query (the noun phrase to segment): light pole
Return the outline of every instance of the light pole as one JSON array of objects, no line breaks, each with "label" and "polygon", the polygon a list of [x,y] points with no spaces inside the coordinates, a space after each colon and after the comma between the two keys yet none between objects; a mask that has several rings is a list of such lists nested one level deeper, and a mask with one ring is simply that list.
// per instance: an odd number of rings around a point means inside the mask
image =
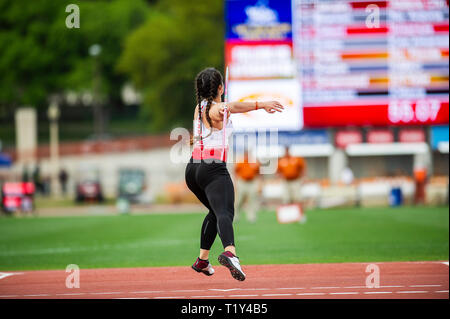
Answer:
[{"label": "light pole", "polygon": [[102,105],[100,98],[101,74],[99,59],[99,55],[101,54],[102,48],[99,44],[95,44],[89,47],[89,52],[90,56],[94,58],[93,65],[93,104],[94,126],[94,131],[97,138],[101,139],[104,132],[104,123]]},{"label": "light pole", "polygon": [[50,152],[51,174],[51,192],[53,197],[57,197],[59,194],[58,180],[59,166],[59,142],[58,125],[58,121],[60,113],[58,104],[56,102],[52,102],[49,107],[47,113],[50,123]]}]

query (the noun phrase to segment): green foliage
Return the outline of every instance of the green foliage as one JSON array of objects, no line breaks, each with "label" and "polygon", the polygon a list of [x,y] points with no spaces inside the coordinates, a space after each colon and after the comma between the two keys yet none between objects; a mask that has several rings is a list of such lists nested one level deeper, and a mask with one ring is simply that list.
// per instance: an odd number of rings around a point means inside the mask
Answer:
[{"label": "green foliage", "polygon": [[120,87],[125,80],[124,76],[117,73],[113,68],[122,49],[122,45],[127,34],[145,20],[149,7],[145,0],[129,1],[125,0],[105,1],[76,1],[80,8],[80,28],[66,28],[66,18],[70,13],[65,12],[66,6],[74,1],[36,0],[0,0],[0,74],[0,108],[4,108],[1,113],[5,114],[5,108],[12,109],[21,105],[28,104],[39,107],[46,107],[49,95],[67,90],[76,90],[91,89],[93,66],[88,50],[91,45],[97,43],[101,45],[103,49],[99,59],[102,67],[104,93],[112,100],[118,99]]},{"label": "green foliage", "polygon": [[[48,29],[52,27],[58,12],[59,3],[49,0],[36,1],[36,6],[24,0],[14,1],[0,0],[0,53],[0,74],[0,104],[10,104],[14,105],[27,104],[45,99],[47,89],[54,89],[57,76],[56,67],[51,64],[59,57],[57,48],[51,48],[51,43],[48,36]],[[66,61],[61,61],[63,65]]]},{"label": "green foliage", "polygon": [[143,93],[144,99],[141,115],[143,121],[150,121],[152,131],[163,131],[175,126],[191,127],[194,103],[194,77],[201,69],[211,66],[223,71],[223,47],[224,37],[222,0],[195,1],[167,0],[154,1],[136,0],[93,1],[81,0],[76,2],[80,9],[80,28],[67,29],[66,18],[70,13],[65,11],[67,5],[74,2],[69,0],[0,0],[0,96],[0,117],[4,117],[18,106],[31,105],[46,110],[49,95],[70,90],[79,92],[91,90],[93,83],[94,65],[93,59],[89,54],[89,47],[94,44],[100,44],[103,50],[98,58],[101,72],[101,90],[109,105],[120,105],[120,88],[130,78]]},{"label": "green foliage", "polygon": [[104,93],[108,95],[113,99],[119,97],[120,89],[123,84],[126,80],[123,75],[117,73],[114,67],[121,52],[125,39],[129,32],[145,21],[146,16],[149,9],[147,4],[142,0],[137,1],[119,0],[108,2],[104,1],[98,2],[86,1],[80,3],[80,10],[82,14],[80,33],[83,50],[79,55],[68,77],[68,83],[73,85],[80,89],[90,89],[92,82],[92,61],[89,57],[88,51],[90,46],[94,44],[101,44],[102,50],[99,59],[101,66],[102,80]]},{"label": "green foliage", "polygon": [[142,116],[150,121],[152,131],[162,131],[178,126],[191,128],[192,124],[193,109],[195,105],[194,82],[195,75],[204,68],[211,66],[223,71],[223,44],[224,40],[223,17],[223,0],[197,1],[193,2],[177,0],[171,1],[160,1],[152,9],[146,22],[132,33],[127,39],[124,51],[119,60],[118,69],[131,77],[133,82],[144,94],[144,104],[142,108]]}]

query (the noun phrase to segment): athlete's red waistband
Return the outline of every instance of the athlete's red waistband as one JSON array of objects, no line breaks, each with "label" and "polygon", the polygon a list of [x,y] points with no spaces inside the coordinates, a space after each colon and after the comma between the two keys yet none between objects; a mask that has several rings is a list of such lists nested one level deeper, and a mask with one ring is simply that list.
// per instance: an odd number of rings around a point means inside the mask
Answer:
[{"label": "athlete's red waistband", "polygon": [[203,148],[203,150],[199,147],[194,147],[192,154],[192,158],[195,160],[210,159],[215,159],[220,160],[226,162],[227,160],[228,150],[226,147],[225,149],[220,147],[215,148],[207,147]]}]

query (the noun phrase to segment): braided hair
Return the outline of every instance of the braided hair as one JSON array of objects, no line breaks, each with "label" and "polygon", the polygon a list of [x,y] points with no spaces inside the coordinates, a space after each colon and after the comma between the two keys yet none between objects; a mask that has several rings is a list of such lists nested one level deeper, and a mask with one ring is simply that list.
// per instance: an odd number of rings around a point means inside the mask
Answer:
[{"label": "braided hair", "polygon": [[[201,108],[202,101],[206,100],[205,115],[207,121],[210,127],[210,132],[207,137],[211,135],[213,127],[211,119],[209,113],[214,100],[217,97],[219,86],[223,84],[223,78],[220,72],[214,68],[206,68],[197,75],[195,80],[196,100],[198,107],[199,112],[198,113],[200,123],[202,123],[202,106]],[[200,131],[200,139],[204,139],[203,138]],[[191,144],[194,142],[192,140]]]}]

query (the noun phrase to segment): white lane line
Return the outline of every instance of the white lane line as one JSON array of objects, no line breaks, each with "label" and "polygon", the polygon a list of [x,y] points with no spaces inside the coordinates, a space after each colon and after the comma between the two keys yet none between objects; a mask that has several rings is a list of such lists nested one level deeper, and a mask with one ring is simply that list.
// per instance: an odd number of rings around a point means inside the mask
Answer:
[{"label": "white lane line", "polygon": [[[369,289],[373,289],[373,288],[365,286],[348,286],[344,287],[312,287],[308,289],[362,289],[366,288]],[[395,285],[397,286],[381,286],[378,288],[401,288],[406,286]],[[298,288],[301,289],[303,288]],[[280,289],[279,287],[278,289]],[[284,287],[283,289],[285,289]]]},{"label": "white lane line", "polygon": [[386,291],[370,291],[368,292],[364,292],[364,294],[390,294],[394,292]]},{"label": "white lane line", "polygon": [[305,288],[297,287],[295,288],[276,288],[274,289],[281,290],[298,290],[307,289]]},{"label": "white lane line", "polygon": [[0,272],[0,280],[10,276],[16,275],[20,275],[24,273],[12,273]]},{"label": "white lane line", "polygon": [[[125,293],[138,294],[151,294],[156,293],[179,292],[220,291],[227,292],[239,290],[302,290],[308,288],[300,287],[280,287],[278,288],[243,288],[221,289],[187,290],[156,291],[144,291],[122,292],[94,292],[53,294],[53,296],[79,296],[88,294],[95,295],[109,295]],[[305,293],[297,293],[296,295],[300,296],[331,295],[346,295],[359,294],[359,292],[333,292],[329,293],[321,292],[316,293],[314,292],[307,292]],[[375,291],[360,292],[363,294],[383,294],[398,293],[403,294],[426,293],[431,293],[431,291],[399,291],[395,292],[387,291]],[[27,295],[0,295],[0,298],[29,297],[43,297],[52,296],[49,294],[29,294]],[[326,289],[349,288],[368,288],[364,286],[349,286],[347,287],[313,287],[309,289]],[[192,296],[192,298],[224,298],[224,295],[198,295],[196,296]],[[239,294],[235,295],[230,295],[225,297],[256,297],[261,295],[255,294]],[[294,294],[264,294],[260,296],[270,297],[271,296],[290,296]],[[156,299],[162,299],[185,298],[184,296],[171,296],[167,297],[153,297]],[[443,285],[434,285],[411,285],[408,287],[439,287]],[[395,288],[406,287],[404,286],[379,286],[385,288],[390,287]],[[437,293],[448,293],[448,290],[440,290],[433,292]],[[133,300],[138,298],[129,298]]]},{"label": "white lane line", "polygon": [[395,293],[401,293],[405,294],[414,293],[426,293],[429,291],[398,291]]},{"label": "white lane line", "polygon": [[444,264],[448,266],[449,266],[449,262],[447,261],[448,262],[443,262],[443,264]]},{"label": "white lane line", "polygon": [[204,295],[200,296],[190,296],[190,298],[225,298],[225,296],[223,295]]},{"label": "white lane line", "polygon": [[236,289],[239,290],[272,290],[275,288],[242,288],[240,289]]},{"label": "white lane line", "polygon": [[131,293],[136,294],[140,294],[155,293],[163,293],[166,291],[135,291],[133,292],[129,292]]},{"label": "white lane line", "polygon": [[[264,290],[272,290],[275,288],[238,288],[224,289],[220,289],[210,288],[212,289],[208,289],[208,291],[216,291],[223,292],[240,291],[247,291]],[[201,291],[207,291],[205,290],[198,290]],[[278,287],[277,289],[279,289]]]}]

